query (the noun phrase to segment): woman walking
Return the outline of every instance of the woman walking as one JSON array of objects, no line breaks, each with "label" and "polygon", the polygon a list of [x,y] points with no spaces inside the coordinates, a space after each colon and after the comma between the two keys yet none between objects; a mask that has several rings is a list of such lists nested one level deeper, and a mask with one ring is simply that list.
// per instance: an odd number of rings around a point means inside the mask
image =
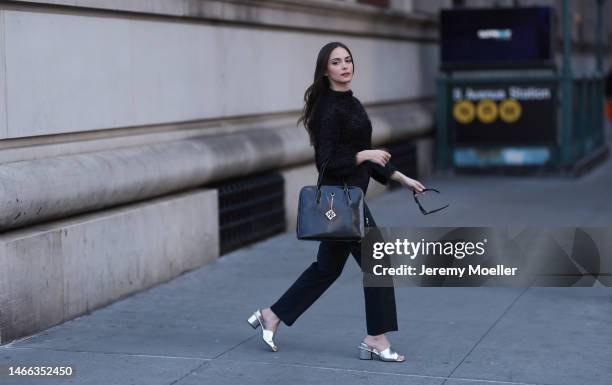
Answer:
[{"label": "woman walking", "polygon": [[[302,115],[298,121],[304,123],[315,151],[316,167],[320,173],[324,162],[329,159],[322,181],[323,185],[350,185],[360,187],[366,193],[370,177],[385,185],[394,180],[419,193],[425,188],[421,183],[402,174],[389,162],[391,155],[383,150],[371,150],[372,126],[366,112],[358,99],[353,96],[350,85],[354,72],[354,62],[349,48],[339,42],[332,42],[322,47],[318,55],[313,83],[306,91],[304,99],[305,103]],[[279,348],[273,340],[281,320],[290,327],[302,313],[311,306],[340,275],[350,253],[361,267],[361,242],[321,241],[319,247],[316,262],[312,263],[283,295],[271,306],[254,312],[247,321],[255,328],[261,325],[263,340],[274,352]],[[383,361],[402,362],[406,358],[392,349],[384,333],[398,330],[394,287],[364,287],[367,334],[359,346],[359,357],[366,360],[376,357]],[[365,203],[365,226],[372,227],[377,226]]]}]

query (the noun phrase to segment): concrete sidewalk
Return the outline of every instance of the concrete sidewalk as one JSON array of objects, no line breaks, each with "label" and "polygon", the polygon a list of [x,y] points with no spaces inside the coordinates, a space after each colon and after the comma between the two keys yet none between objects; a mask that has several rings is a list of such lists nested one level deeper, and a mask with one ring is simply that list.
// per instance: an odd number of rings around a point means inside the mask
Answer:
[{"label": "concrete sidewalk", "polygon": [[[76,376],[69,380],[0,378],[1,384],[181,384],[361,384],[470,385],[509,384],[603,385],[612,383],[612,288],[396,288],[400,331],[388,334],[393,346],[408,357],[403,364],[359,360],[357,346],[365,334],[365,314],[360,269],[350,257],[341,278],[291,327],[281,326],[277,335],[278,353],[270,352],[245,320],[255,309],[272,304],[315,258],[318,242],[299,242],[291,232],[231,253],[217,261],[159,286],[29,338],[0,347],[0,365],[72,365]],[[553,226],[612,226],[612,162],[579,179],[498,177],[492,178],[459,176],[422,181],[428,186],[440,189],[452,205],[438,215],[422,216],[407,191],[395,191],[368,202],[379,226],[497,226],[512,225]]]}]

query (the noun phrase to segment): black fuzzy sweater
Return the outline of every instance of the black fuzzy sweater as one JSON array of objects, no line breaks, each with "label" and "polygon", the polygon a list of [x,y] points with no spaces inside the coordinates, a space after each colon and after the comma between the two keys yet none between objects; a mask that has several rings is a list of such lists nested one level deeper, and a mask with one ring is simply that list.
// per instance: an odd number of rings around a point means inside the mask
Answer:
[{"label": "black fuzzy sweater", "polygon": [[310,122],[314,135],[315,159],[317,170],[321,172],[326,159],[329,158],[322,181],[322,185],[342,185],[344,181],[348,185],[360,187],[366,194],[370,176],[383,185],[387,185],[396,168],[389,162],[383,167],[371,161],[366,161],[357,166],[356,155],[359,151],[371,149],[372,124],[365,110],[360,102],[353,94],[351,90],[345,91],[337,91],[328,88],[317,101],[314,107]]}]

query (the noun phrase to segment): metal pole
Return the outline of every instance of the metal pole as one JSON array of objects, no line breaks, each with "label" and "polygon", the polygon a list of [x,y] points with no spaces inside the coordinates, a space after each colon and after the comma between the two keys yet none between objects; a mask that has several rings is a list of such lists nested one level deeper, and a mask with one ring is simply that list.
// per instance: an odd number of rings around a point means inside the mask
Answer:
[{"label": "metal pole", "polygon": [[561,162],[563,166],[570,166],[572,162],[572,151],[571,147],[572,129],[572,80],[571,57],[571,38],[570,34],[571,28],[571,21],[569,13],[569,0],[563,0],[562,7],[563,50],[563,64],[561,84],[562,97],[561,104],[562,109],[561,140]]},{"label": "metal pole", "polygon": [[449,152],[452,150],[449,148],[448,137],[448,133],[447,110],[448,109],[447,76],[443,73],[437,78],[437,87],[436,96],[437,100],[436,107],[436,120],[437,124],[436,131],[436,142],[437,146],[436,151],[437,159],[436,166],[437,170],[447,170],[449,167]]},{"label": "metal pole", "polygon": [[605,0],[597,0],[597,29],[596,33],[597,55],[597,71],[601,74],[603,74],[603,4]]},{"label": "metal pole", "polygon": [[595,98],[595,113],[594,126],[595,124],[594,134],[596,145],[601,145],[604,141],[604,105],[605,101],[604,82],[605,78],[603,64],[603,37],[604,33],[603,28],[603,5],[605,0],[597,0],[597,29],[596,33],[597,55],[596,61],[597,65],[596,85],[597,91]]}]

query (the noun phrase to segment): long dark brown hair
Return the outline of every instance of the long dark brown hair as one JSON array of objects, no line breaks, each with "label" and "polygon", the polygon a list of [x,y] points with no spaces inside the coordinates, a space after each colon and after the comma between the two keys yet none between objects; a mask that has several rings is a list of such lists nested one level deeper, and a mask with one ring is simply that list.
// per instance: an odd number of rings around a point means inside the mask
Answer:
[{"label": "long dark brown hair", "polygon": [[314,146],[314,133],[310,123],[314,107],[316,102],[324,91],[330,87],[330,82],[325,73],[331,52],[337,47],[341,47],[347,50],[352,59],[353,65],[353,75],[355,70],[355,64],[351,52],[347,46],[340,42],[330,42],[321,48],[317,57],[313,82],[306,90],[304,96],[304,107],[297,123],[303,122],[310,139],[310,144]]}]

